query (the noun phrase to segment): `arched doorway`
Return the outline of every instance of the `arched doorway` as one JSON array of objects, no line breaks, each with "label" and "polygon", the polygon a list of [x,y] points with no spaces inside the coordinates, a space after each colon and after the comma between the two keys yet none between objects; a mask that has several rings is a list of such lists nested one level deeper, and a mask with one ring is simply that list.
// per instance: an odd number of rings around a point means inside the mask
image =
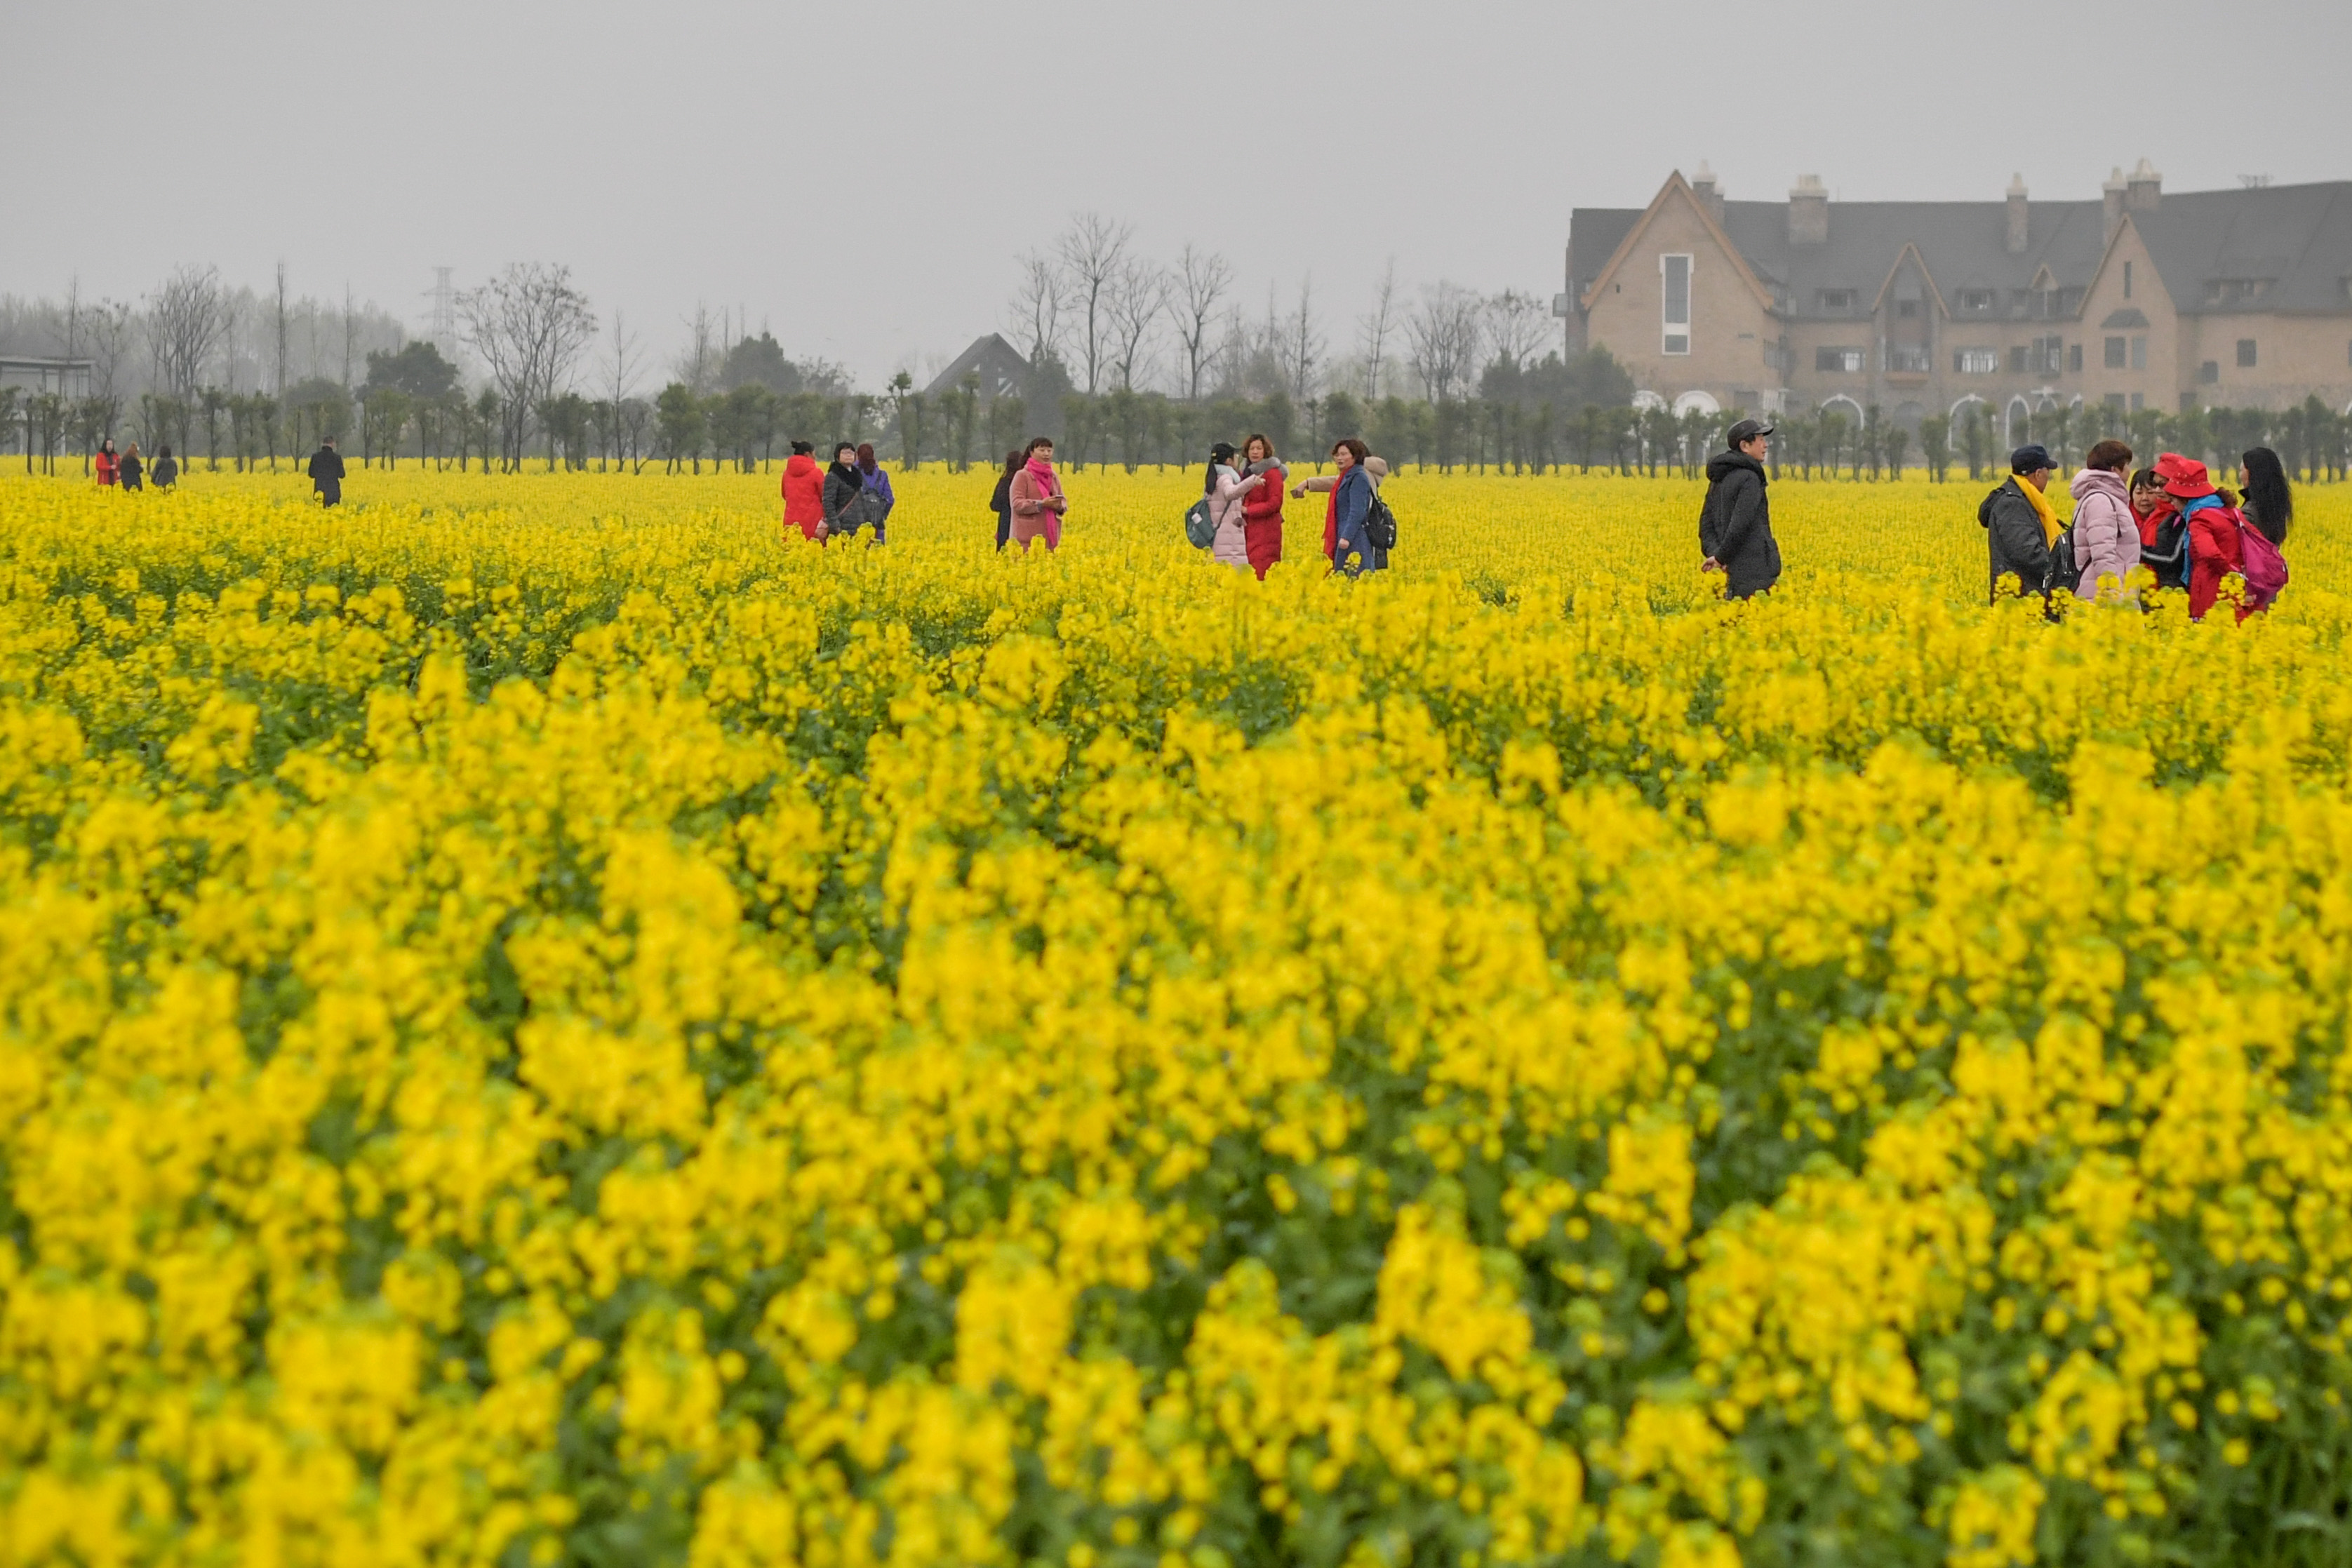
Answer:
[{"label": "arched doorway", "polygon": [[1718,401],[1711,394],[1702,390],[1693,390],[1681,394],[1672,404],[1673,412],[1679,417],[1696,410],[1710,415],[1717,414],[1722,411]]}]

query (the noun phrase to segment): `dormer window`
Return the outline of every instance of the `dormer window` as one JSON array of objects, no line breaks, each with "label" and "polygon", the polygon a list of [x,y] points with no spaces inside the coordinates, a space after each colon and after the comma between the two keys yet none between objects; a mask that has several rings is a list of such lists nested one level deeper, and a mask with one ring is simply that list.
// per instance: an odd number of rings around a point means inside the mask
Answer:
[{"label": "dormer window", "polygon": [[1969,313],[1989,313],[1996,308],[1996,291],[1990,289],[1961,289],[1958,296],[1958,305],[1960,311]]},{"label": "dormer window", "polygon": [[1822,312],[1847,312],[1855,308],[1856,290],[1850,288],[1822,288],[1817,291],[1817,307]]},{"label": "dormer window", "polygon": [[2266,293],[2271,280],[2264,278],[2221,278],[2208,281],[2207,304],[2216,306],[2242,305],[2259,299]]},{"label": "dormer window", "polygon": [[1920,302],[1913,299],[1904,299],[1896,301],[1896,317],[1901,319],[1910,320],[1918,319]]}]

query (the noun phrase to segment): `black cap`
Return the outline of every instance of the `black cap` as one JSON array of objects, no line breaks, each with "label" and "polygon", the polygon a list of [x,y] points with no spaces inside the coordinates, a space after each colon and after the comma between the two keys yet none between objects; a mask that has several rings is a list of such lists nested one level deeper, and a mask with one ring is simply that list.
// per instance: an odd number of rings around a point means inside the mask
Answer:
[{"label": "black cap", "polygon": [[1776,427],[1753,419],[1743,419],[1731,426],[1727,434],[1728,449],[1736,450],[1747,442],[1761,436],[1769,436],[1774,434]]},{"label": "black cap", "polygon": [[2052,460],[2044,446],[2035,444],[2020,446],[2011,453],[2011,473],[2021,475],[2046,469],[2054,469],[2056,465]]}]

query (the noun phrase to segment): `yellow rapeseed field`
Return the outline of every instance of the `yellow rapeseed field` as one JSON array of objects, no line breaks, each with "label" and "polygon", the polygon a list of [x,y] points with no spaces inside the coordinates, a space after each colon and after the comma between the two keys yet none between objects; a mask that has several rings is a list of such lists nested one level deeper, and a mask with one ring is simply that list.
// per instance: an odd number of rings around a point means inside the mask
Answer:
[{"label": "yellow rapeseed field", "polygon": [[1063,552],[997,557],[983,473],[905,475],[887,548],[784,543],[767,476],[467,475],[354,470],[341,509],[319,513],[293,476],[194,475],[173,496],[0,477],[0,1564],[1209,1568],[1282,1564],[2339,1564],[2352,1557],[2352,495],[2304,491],[2285,597],[2259,619],[1984,605],[1979,485],[1783,483],[1771,493],[1790,575],[1772,601],[1726,608],[1695,569],[1694,483],[1402,474],[1400,570],[1353,584],[1315,571],[1320,503],[1293,507],[1290,562],[1260,585],[1184,548],[1189,475],[1077,473]]}]

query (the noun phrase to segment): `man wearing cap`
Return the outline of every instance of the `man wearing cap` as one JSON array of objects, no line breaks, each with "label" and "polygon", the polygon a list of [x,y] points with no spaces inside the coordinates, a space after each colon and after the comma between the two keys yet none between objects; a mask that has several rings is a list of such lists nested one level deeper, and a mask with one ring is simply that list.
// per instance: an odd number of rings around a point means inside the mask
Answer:
[{"label": "man wearing cap", "polygon": [[1986,497],[1978,517],[1988,532],[1992,600],[1999,600],[2003,576],[2015,576],[2019,593],[2046,594],[2053,568],[2053,546],[2062,529],[2044,490],[2055,465],[2043,445],[2028,444],[2011,453],[2011,476]]},{"label": "man wearing cap", "polygon": [[1740,420],[1728,431],[1728,450],[1712,458],[1706,466],[1710,486],[1698,524],[1705,571],[1724,573],[1726,598],[1745,599],[1773,588],[1781,571],[1781,559],[1769,523],[1765,458],[1773,428],[1754,420]]}]

